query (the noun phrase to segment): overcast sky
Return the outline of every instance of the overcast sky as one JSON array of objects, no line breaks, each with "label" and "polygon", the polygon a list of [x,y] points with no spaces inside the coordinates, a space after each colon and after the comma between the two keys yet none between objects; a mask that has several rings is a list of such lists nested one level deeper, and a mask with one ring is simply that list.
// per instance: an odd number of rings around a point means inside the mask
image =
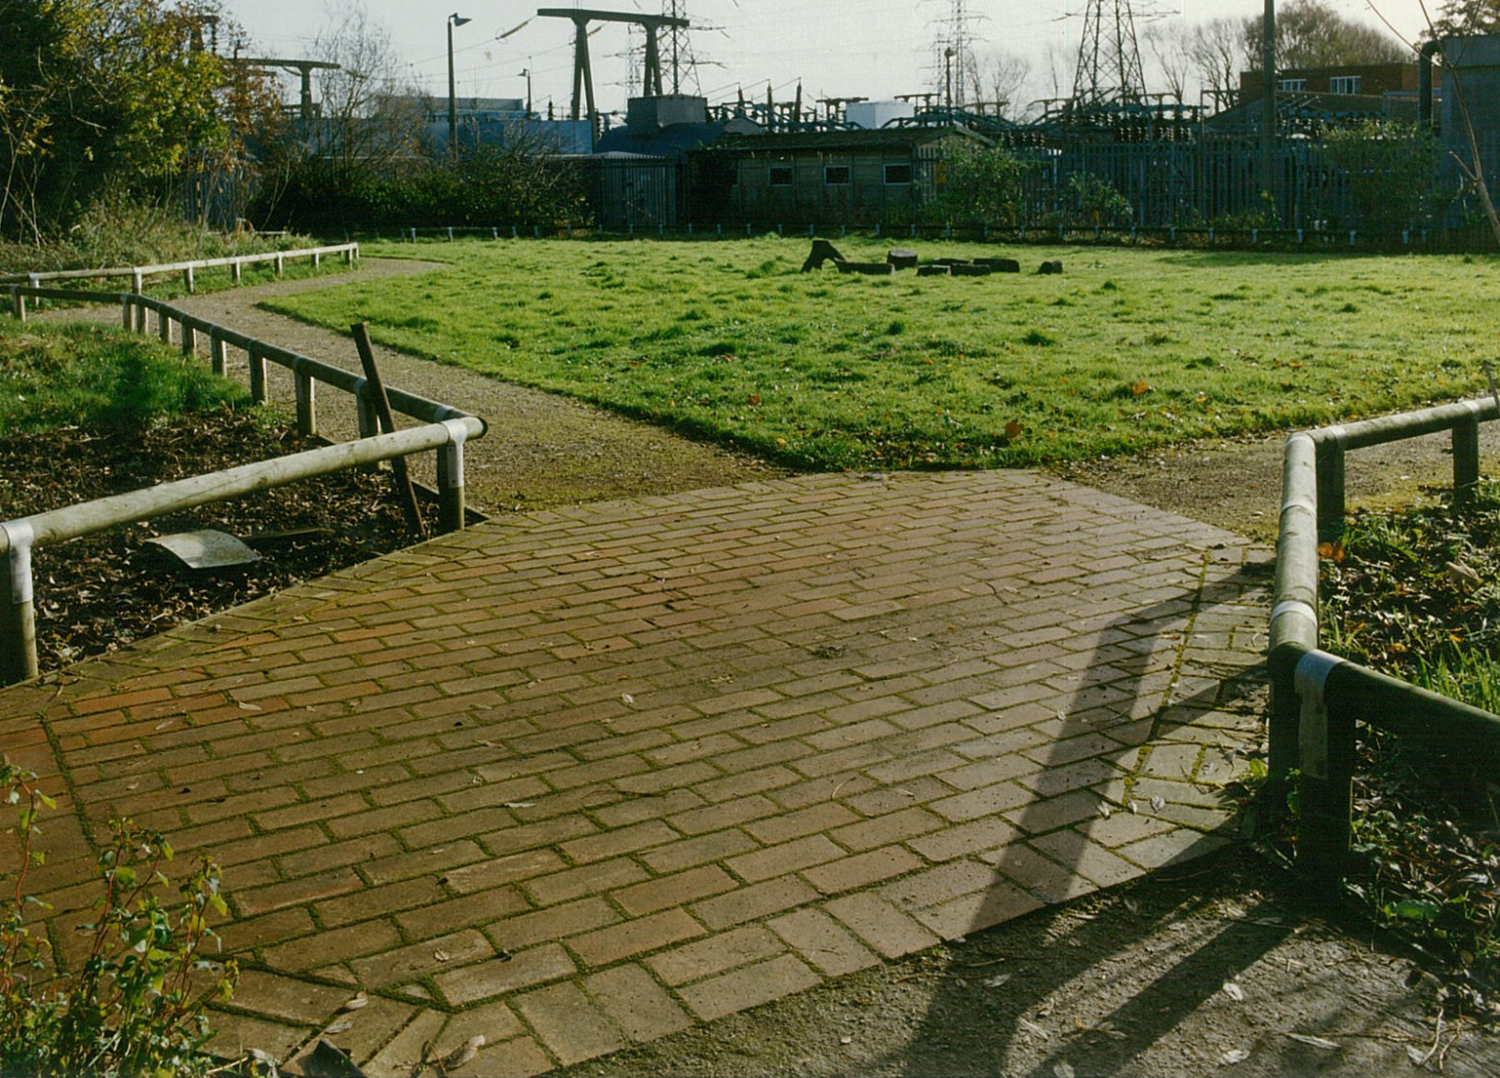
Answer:
[{"label": "overcast sky", "polygon": [[[685,90],[702,92],[713,101],[732,100],[740,86],[750,96],[763,100],[768,81],[785,101],[801,79],[806,97],[859,96],[880,99],[934,88],[941,78],[933,69],[934,45],[954,5],[948,0],[682,0],[695,29],[690,38],[697,64]],[[534,103],[542,111],[550,98],[561,112],[571,99],[572,21],[534,16],[539,3],[530,0],[224,0],[228,14],[246,28],[256,48],[278,56],[307,56],[317,34],[347,6],[359,6],[392,34],[410,82],[436,96],[446,96],[446,17],[455,10],[474,21],[455,30],[457,92],[460,96],[523,97],[527,89],[521,70],[532,70]],[[979,52],[1003,52],[1028,59],[1032,71],[1022,99],[1053,96],[1049,70],[1060,70],[1069,86],[1087,0],[1028,0],[1024,3],[967,0]],[[1261,13],[1262,0],[1135,0],[1138,34],[1151,25],[1181,25],[1223,16],[1248,17]],[[592,38],[590,49],[601,110],[624,107],[628,28],[605,23]],[[1375,0],[1375,6],[1409,40],[1424,26],[1418,0]],[[663,0],[547,0],[547,6],[661,12]],[[1329,0],[1345,17],[1380,25],[1367,0]]]}]

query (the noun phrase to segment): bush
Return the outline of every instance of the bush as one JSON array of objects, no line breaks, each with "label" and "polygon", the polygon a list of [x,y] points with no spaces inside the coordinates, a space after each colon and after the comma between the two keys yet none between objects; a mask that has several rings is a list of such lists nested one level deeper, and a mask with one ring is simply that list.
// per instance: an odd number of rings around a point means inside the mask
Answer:
[{"label": "bush", "polygon": [[1434,177],[1441,148],[1436,139],[1411,124],[1371,120],[1353,127],[1331,129],[1324,138],[1328,161],[1346,174],[1350,199],[1355,206],[1360,219],[1345,224],[1374,231],[1395,232],[1422,221],[1436,209]]},{"label": "bush", "polygon": [[[65,971],[27,914],[48,907],[24,891],[28,868],[44,861],[35,844],[39,811],[56,805],[35,786],[35,775],[5,761],[0,767],[0,788],[8,804],[19,806],[16,833],[20,856],[14,886],[0,922],[0,1073],[54,1075],[204,1075],[212,1063],[202,1049],[210,1034],[204,1010],[212,998],[229,999],[238,972],[233,961],[214,966],[199,955],[207,940],[218,938],[206,924],[209,911],[225,912],[218,867],[205,857],[177,888],[183,904],[175,911],[167,909],[153,890],[169,883],[160,869],[174,854],[159,832],[135,827],[128,819],[110,821],[111,841],[97,858],[103,893],[94,903],[95,919],[79,929],[89,933],[89,950],[76,970]],[[198,980],[207,979],[208,988],[197,990]]]},{"label": "bush", "polygon": [[1024,197],[1023,186],[1026,175],[1034,168],[1034,163],[1022,160],[1007,149],[983,147],[966,143],[948,152],[944,162],[946,178],[938,204],[941,211],[955,223],[998,226],[1011,226],[1020,222]]},{"label": "bush", "polygon": [[306,235],[259,236],[249,231],[222,233],[182,219],[181,212],[142,200],[117,195],[96,199],[65,232],[49,237],[41,244],[0,240],[0,274],[137,265],[220,257],[310,246],[315,242]]}]

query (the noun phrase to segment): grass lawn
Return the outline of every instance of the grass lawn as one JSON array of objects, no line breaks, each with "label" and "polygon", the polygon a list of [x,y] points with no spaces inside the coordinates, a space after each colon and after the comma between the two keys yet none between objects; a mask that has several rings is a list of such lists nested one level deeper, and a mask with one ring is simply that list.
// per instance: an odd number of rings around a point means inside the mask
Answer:
[{"label": "grass lawn", "polygon": [[61,427],[112,428],[138,425],[158,419],[249,403],[249,392],[233,381],[215,376],[201,361],[190,359],[150,338],[125,334],[119,330],[83,323],[64,325],[22,324],[0,315],[0,436],[48,431]]},{"label": "grass lawn", "polygon": [[[1144,449],[1199,438],[1298,427],[1479,393],[1500,322],[1500,260],[1468,257],[1284,255],[1097,248],[1012,248],[939,241],[917,243],[922,256],[1013,256],[1029,272],[983,278],[884,278],[798,273],[809,241],[768,237],[741,241],[466,241],[425,245],[371,244],[364,254],[434,257],[450,265],[432,274],[365,282],[271,301],[268,307],[340,329],[364,319],[378,340],[412,353],[573,396],[806,468],[1023,465]],[[837,244],[853,260],[881,260],[888,245],[848,239]],[[1064,261],[1064,276],[1036,276],[1035,266],[1050,257]]]}]

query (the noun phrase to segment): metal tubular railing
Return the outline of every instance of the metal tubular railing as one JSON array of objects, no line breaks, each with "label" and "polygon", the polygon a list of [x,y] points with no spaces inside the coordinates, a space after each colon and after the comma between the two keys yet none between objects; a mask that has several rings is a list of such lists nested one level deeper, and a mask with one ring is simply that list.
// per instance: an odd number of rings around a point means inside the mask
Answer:
[{"label": "metal tubular railing", "polygon": [[139,266],[74,270],[42,271],[0,276],[0,284],[24,282],[37,289],[43,281],[92,279],[118,277],[130,277],[133,292],[140,293],[146,277],[165,273],[182,272],[187,290],[191,293],[195,288],[195,270],[228,266],[235,283],[240,282],[244,265],[273,262],[277,277],[284,273],[285,259],[308,257],[316,268],[324,255],[341,255],[346,264],[351,265],[359,256],[359,243],[351,243],[299,249]]},{"label": "metal tubular railing", "polygon": [[1479,477],[1478,424],[1500,418],[1500,406],[1491,399],[1468,401],[1291,435],[1283,457],[1283,492],[1268,657],[1271,684],[1269,772],[1275,783],[1283,784],[1293,770],[1300,772],[1298,863],[1313,878],[1328,881],[1340,875],[1349,851],[1356,719],[1423,740],[1500,772],[1500,717],[1320,651],[1318,610],[1319,542],[1341,533],[1345,507],[1345,455],[1351,450],[1444,431],[1452,431],[1455,505],[1470,501]]},{"label": "metal tubular railing", "polygon": [[38,673],[31,551],[118,526],[351,468],[372,464],[432,448],[448,461],[442,472],[457,485],[445,489],[441,526],[446,532],[463,528],[462,453],[465,441],[484,435],[486,426],[478,417],[464,416],[405,430],[337,444],[95,500],[0,523],[0,552],[6,562],[0,581],[0,685],[36,677]]},{"label": "metal tubular railing", "polygon": [[196,354],[198,332],[208,337],[210,362],[217,374],[226,372],[226,345],[244,350],[249,361],[251,394],[258,403],[267,400],[266,364],[273,361],[294,375],[298,430],[309,437],[317,433],[315,385],[319,382],[352,394],[356,403],[360,439],[0,523],[0,553],[7,562],[0,576],[0,686],[37,675],[30,551],[39,545],[58,543],[107,528],[340,470],[371,466],[395,457],[435,448],[439,507],[438,531],[462,530],[466,518],[463,444],[486,433],[485,421],[453,407],[387,386],[386,392],[392,410],[421,421],[425,426],[380,434],[373,392],[364,376],[222,327],[152,298],[130,293],[100,293],[10,285],[9,289],[14,316],[24,321],[28,298],[119,304],[123,328],[144,333],[154,312],[161,340],[171,343],[171,324],[178,323],[183,351]]}]

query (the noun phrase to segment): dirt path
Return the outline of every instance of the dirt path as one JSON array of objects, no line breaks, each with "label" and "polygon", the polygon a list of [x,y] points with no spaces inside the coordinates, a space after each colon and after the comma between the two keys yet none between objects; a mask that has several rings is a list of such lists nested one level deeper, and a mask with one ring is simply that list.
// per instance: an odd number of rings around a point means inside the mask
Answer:
[{"label": "dirt path", "polygon": [[[464,409],[487,420],[489,433],[466,449],[466,492],[470,505],[485,512],[535,508],[729,485],[786,473],[772,465],[573,401],[377,346],[376,353],[383,380],[389,385]],[[347,280],[439,270],[440,263],[366,258],[358,271],[250,286],[179,299],[174,304],[202,318],[323,361],[359,371],[359,359],[350,337],[263,310],[255,305],[269,297],[334,287]],[[317,400],[320,432],[337,441],[355,436],[357,427],[351,397],[323,387]],[[292,408],[293,382],[284,369],[270,364],[268,384],[271,399]],[[85,316],[113,324],[119,320],[116,308],[44,313],[41,317],[67,320]],[[229,348],[229,371],[243,382],[247,379],[244,354]],[[416,479],[433,482],[430,454],[411,462]]]}]

